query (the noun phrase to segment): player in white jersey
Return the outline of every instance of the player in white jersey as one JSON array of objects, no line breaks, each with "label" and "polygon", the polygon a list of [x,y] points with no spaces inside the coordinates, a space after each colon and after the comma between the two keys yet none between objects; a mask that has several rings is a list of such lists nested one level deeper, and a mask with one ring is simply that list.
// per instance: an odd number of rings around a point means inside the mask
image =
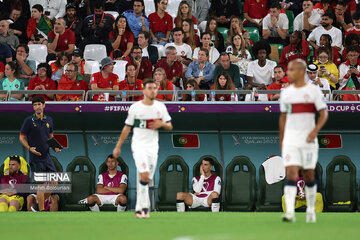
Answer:
[{"label": "player in white jersey", "polygon": [[[307,205],[307,222],[316,222],[315,209],[315,204],[317,188],[315,181],[315,169],[318,158],[318,146],[317,135],[326,122],[328,117],[327,106],[322,99],[323,94],[317,86],[306,82],[305,77],[307,67],[305,61],[297,59],[289,63],[287,72],[288,78],[293,84],[282,90],[280,97],[280,107],[281,113],[279,121],[280,133],[280,146],[286,169],[286,181],[284,189],[286,212],[283,217],[283,221],[291,222],[295,222],[295,200],[297,193],[296,181],[297,181],[300,167],[304,170],[305,190]],[[315,123],[315,114],[318,110],[319,116],[317,123]]]},{"label": "player in white jersey", "polygon": [[159,145],[158,144],[158,130],[161,128],[170,131],[172,130],[171,118],[164,104],[155,100],[157,93],[157,85],[153,80],[144,81],[144,99],[131,105],[129,109],[127,118],[121,134],[113,153],[114,158],[117,158],[121,152],[121,147],[133,127],[133,133],[131,147],[136,167],[138,172],[137,187],[137,196],[135,213],[135,217],[140,218],[149,218],[150,199],[149,198],[149,183],[153,178],[155,171],[157,162]]},{"label": "player in white jersey", "polygon": [[200,167],[200,175],[193,178],[192,182],[193,186],[194,194],[190,193],[178,192],[177,195],[177,212],[185,212],[185,204],[191,208],[196,208],[200,206],[207,207],[211,207],[212,212],[219,212],[220,208],[220,202],[219,198],[221,190],[221,179],[219,176],[211,174],[211,170],[214,164],[212,158],[204,158]]}]

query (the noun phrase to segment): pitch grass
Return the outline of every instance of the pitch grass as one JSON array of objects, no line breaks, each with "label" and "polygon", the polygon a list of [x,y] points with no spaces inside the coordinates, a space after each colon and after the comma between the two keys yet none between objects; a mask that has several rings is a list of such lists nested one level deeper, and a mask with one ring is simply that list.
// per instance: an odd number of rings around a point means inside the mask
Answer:
[{"label": "pitch grass", "polygon": [[46,213],[19,212],[21,213],[0,213],[0,221],[1,239],[23,239],[80,240],[85,239],[108,240],[112,239],[135,240],[163,240],[224,240],[237,239],[246,240],[250,239],[259,240],[273,240],[285,239],[294,240],[299,239],[303,240],[310,239],[339,239],[343,240],[360,239],[360,213],[328,213],[318,214],[318,222],[314,224],[305,224],[305,213],[297,213],[297,223],[282,223],[280,219],[281,213],[237,213],[223,212],[215,214],[210,212],[188,212],[184,213],[168,212],[161,212],[151,213],[151,219],[134,219],[134,212],[119,213],[115,212],[102,212],[98,213],[88,212],[68,212]]}]

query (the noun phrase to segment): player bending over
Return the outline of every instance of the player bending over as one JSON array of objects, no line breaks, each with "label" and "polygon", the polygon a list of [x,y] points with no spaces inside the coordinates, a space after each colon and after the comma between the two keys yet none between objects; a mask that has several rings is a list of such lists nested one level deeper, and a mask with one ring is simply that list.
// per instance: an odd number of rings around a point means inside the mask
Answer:
[{"label": "player bending over", "polygon": [[[286,212],[283,216],[283,221],[288,222],[295,222],[295,200],[297,193],[296,182],[299,176],[299,169],[303,168],[303,177],[305,181],[305,190],[307,205],[307,213],[306,222],[316,222],[315,206],[317,187],[315,180],[315,169],[318,158],[318,144],[317,135],[326,122],[328,117],[327,106],[322,100],[323,95],[319,87],[305,82],[305,77],[307,65],[303,60],[298,59],[289,62],[287,74],[290,81],[294,83],[281,92],[280,101],[280,105],[281,113],[279,121],[280,135],[280,146],[286,169],[286,181],[284,189],[284,195],[286,208]],[[318,110],[319,116],[317,123],[315,125],[315,114]]]},{"label": "player bending over", "polygon": [[212,212],[219,212],[220,206],[219,196],[221,189],[221,179],[219,176],[211,174],[211,170],[213,166],[213,160],[210,158],[204,158],[200,167],[200,176],[194,177],[192,181],[193,185],[194,194],[190,193],[185,193],[181,192],[177,193],[177,212],[185,212],[185,204],[191,208],[196,208],[200,206],[207,207],[211,207]]},{"label": "player bending over", "polygon": [[129,109],[127,118],[123,129],[117,144],[113,152],[114,157],[117,158],[121,152],[121,147],[133,127],[133,134],[131,147],[138,174],[137,185],[137,196],[135,212],[135,217],[140,218],[149,218],[150,201],[149,194],[149,183],[153,178],[155,171],[157,162],[159,145],[158,142],[158,130],[161,128],[170,131],[172,130],[171,118],[164,104],[155,100],[157,93],[157,85],[153,80],[144,81],[144,90],[143,88],[144,99],[133,104]]},{"label": "player bending over", "polygon": [[126,208],[127,200],[126,196],[124,194],[126,190],[128,181],[127,176],[123,173],[117,170],[118,163],[117,158],[114,158],[112,154],[107,157],[106,164],[108,168],[108,171],[101,174],[99,174],[96,189],[97,194],[90,195],[90,196],[84,199],[79,201],[79,204],[85,204],[89,207],[91,211],[96,212],[100,212],[99,205],[100,207],[104,204],[111,204],[117,207],[117,212],[124,212]]}]

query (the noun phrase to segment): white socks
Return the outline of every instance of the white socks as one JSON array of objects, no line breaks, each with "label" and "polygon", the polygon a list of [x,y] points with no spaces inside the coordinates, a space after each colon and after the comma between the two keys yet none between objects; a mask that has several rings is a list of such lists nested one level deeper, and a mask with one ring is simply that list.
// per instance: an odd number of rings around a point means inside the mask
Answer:
[{"label": "white socks", "polygon": [[313,186],[309,187],[310,186],[305,186],[305,190],[307,206],[307,212],[315,212],[316,194],[317,190],[317,186],[315,183]]},{"label": "white socks", "polygon": [[149,188],[149,187],[148,183],[143,182],[139,181],[141,182],[138,184],[137,194],[136,205],[135,211],[137,212],[141,211],[146,208],[149,209],[150,207]]},{"label": "white socks", "polygon": [[219,198],[213,198],[212,201],[211,208],[212,212],[219,212],[220,208],[220,202]]},{"label": "white socks", "polygon": [[185,205],[184,201],[180,200],[177,200],[177,205],[176,203],[177,211],[178,212],[185,212]]},{"label": "white socks", "polygon": [[99,206],[97,204],[93,205],[95,206],[89,207],[92,212],[100,212]]},{"label": "white socks", "polygon": [[123,206],[119,203],[117,206],[117,212],[124,212],[126,208],[126,205]]},{"label": "white socks", "polygon": [[295,211],[295,201],[297,193],[297,187],[293,185],[285,185],[284,190],[284,194],[286,209],[286,213],[294,213]]}]

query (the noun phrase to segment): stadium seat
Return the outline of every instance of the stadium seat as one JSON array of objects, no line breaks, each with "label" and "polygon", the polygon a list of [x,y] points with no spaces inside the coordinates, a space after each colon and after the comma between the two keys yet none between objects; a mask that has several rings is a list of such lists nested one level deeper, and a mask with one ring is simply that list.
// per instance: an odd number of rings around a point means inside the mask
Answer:
[{"label": "stadium seat", "polygon": [[332,212],[348,212],[353,211],[355,207],[356,197],[356,168],[355,166],[349,157],[342,155],[335,157],[329,164],[326,169],[326,186],[325,191],[326,197],[325,210]]},{"label": "stadium seat", "polygon": [[258,42],[260,40],[259,29],[256,27],[245,27],[245,29],[247,29],[249,31],[250,39],[253,43]]},{"label": "stadium seat", "polygon": [[228,28],[222,27],[218,27],[218,30],[222,35],[224,39],[224,42],[226,42],[227,32],[230,30]]},{"label": "stadium seat", "polygon": [[294,17],[295,19],[293,11],[289,10],[285,10],[287,16],[289,21],[289,26],[288,33],[291,34],[293,32],[294,28],[293,29],[294,21]]},{"label": "stadium seat", "polygon": [[156,45],[154,44],[153,46],[157,47],[159,59],[161,59],[161,58],[166,56],[165,51],[166,50],[164,46],[160,45]]},{"label": "stadium seat", "polygon": [[37,61],[40,63],[42,63],[46,62],[46,58],[48,54],[47,50],[47,46],[42,44],[30,44],[28,45],[29,49],[29,53],[28,60],[32,60]]},{"label": "stadium seat", "polygon": [[282,199],[284,184],[285,180],[272,184],[267,184],[265,178],[265,174],[264,167],[261,165],[259,169],[259,173],[258,200],[256,204],[256,209],[257,211],[268,212],[273,212],[282,211]]},{"label": "stadium seat", "polygon": [[100,63],[103,58],[107,57],[107,54],[105,45],[99,44],[89,44],[85,46],[84,53],[84,57],[85,61],[92,60],[92,61],[96,61]]},{"label": "stadium seat", "polygon": [[72,172],[72,186],[71,193],[64,193],[64,201],[61,201],[62,207],[65,211],[83,211],[87,210],[87,206],[78,204],[78,201],[85,198],[94,193],[95,187],[95,176],[96,170],[94,165],[88,157],[84,156],[76,156],[69,164],[66,169],[66,172]]},{"label": "stadium seat", "polygon": [[159,169],[159,174],[160,176],[158,190],[158,196],[159,200],[156,204],[156,208],[160,211],[176,211],[176,196],[177,192],[188,192],[189,188],[189,167],[181,156],[174,155],[168,157],[161,165]]},{"label": "stadium seat", "polygon": [[[118,171],[120,171],[126,175],[129,179],[129,168],[122,158],[120,157],[117,159],[118,163]],[[102,211],[116,211],[116,209],[113,205],[109,204],[105,204],[99,208]],[[99,174],[101,174],[107,171],[108,171],[107,165],[105,160],[99,167]],[[127,189],[129,189],[129,180],[128,182]],[[126,197],[127,195],[127,190],[125,193]],[[128,202],[129,204],[129,201]]]},{"label": "stadium seat", "polygon": [[100,66],[99,62],[95,61],[93,61],[87,60],[89,61],[85,61],[84,70],[85,74],[92,74],[100,71]]},{"label": "stadium seat", "polygon": [[237,156],[232,160],[226,168],[225,194],[226,200],[224,204],[224,211],[253,211],[255,202],[256,174],[256,168],[247,156]]},{"label": "stadium seat", "polygon": [[116,11],[104,11],[104,13],[112,15],[114,18],[115,20],[119,15],[120,14]]},{"label": "stadium seat", "polygon": [[120,81],[124,80],[125,79],[126,71],[126,66],[128,62],[126,61],[119,60],[115,60],[116,64],[115,63],[113,73],[118,75]]},{"label": "stadium seat", "polygon": [[271,48],[271,54],[269,56],[270,59],[277,62],[278,63],[281,57],[281,56],[283,49],[283,45],[279,44],[270,44]]},{"label": "stadium seat", "polygon": [[145,13],[147,17],[152,13],[156,11],[155,9],[155,5],[154,0],[144,0],[145,12]]},{"label": "stadium seat", "polygon": [[55,167],[58,172],[63,172],[63,168],[62,166],[56,157],[51,155],[51,157],[54,163]]}]

